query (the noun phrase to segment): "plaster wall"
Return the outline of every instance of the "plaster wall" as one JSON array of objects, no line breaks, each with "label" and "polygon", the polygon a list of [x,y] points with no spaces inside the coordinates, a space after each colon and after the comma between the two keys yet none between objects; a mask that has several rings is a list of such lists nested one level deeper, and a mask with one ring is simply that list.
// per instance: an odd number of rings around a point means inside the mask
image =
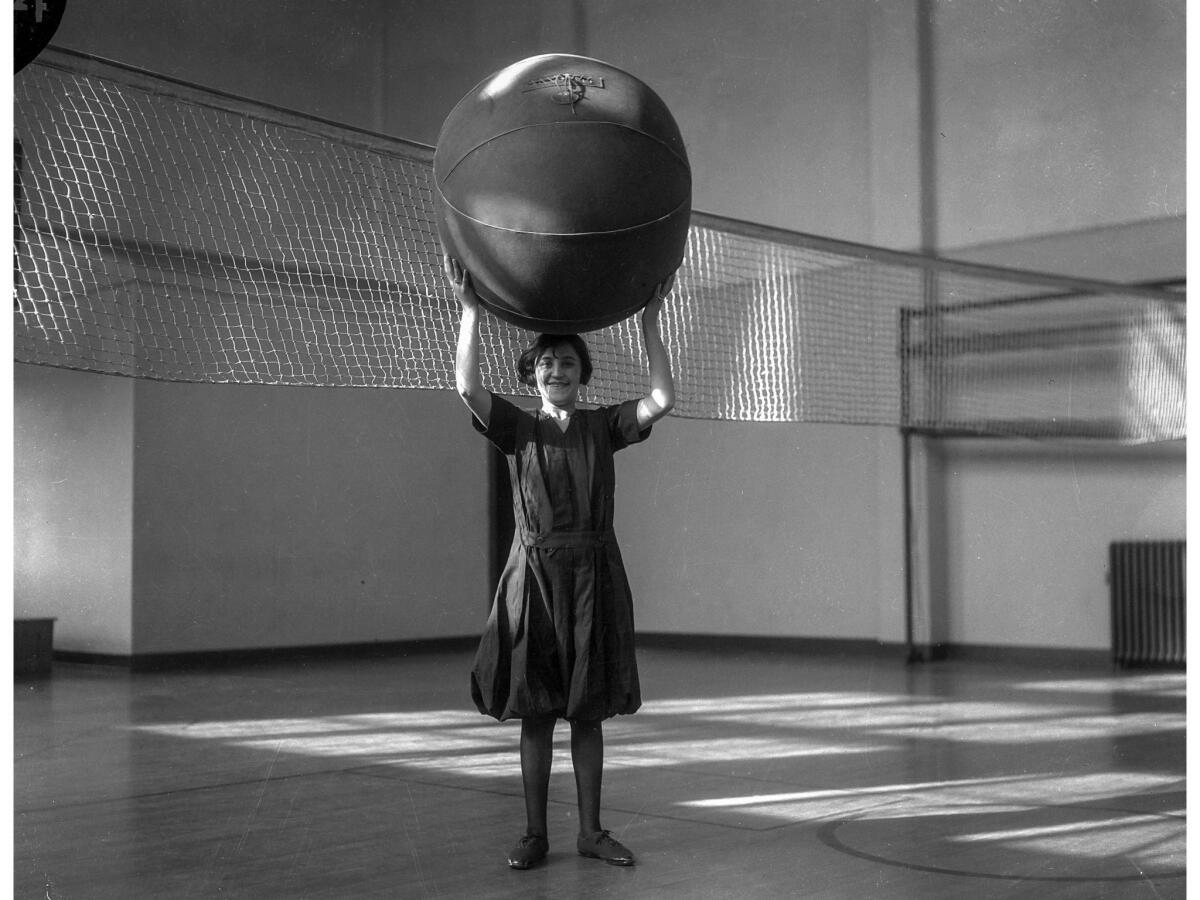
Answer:
[{"label": "plaster wall", "polygon": [[133,589],[132,585],[133,443],[133,380],[18,364],[13,375],[13,602],[15,617],[55,618],[55,648],[80,652],[128,655],[132,648]]}]

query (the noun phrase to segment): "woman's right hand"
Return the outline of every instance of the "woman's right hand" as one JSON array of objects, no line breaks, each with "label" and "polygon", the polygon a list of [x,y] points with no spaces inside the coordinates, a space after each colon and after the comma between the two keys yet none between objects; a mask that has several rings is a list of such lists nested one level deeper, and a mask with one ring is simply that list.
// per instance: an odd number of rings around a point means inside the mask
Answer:
[{"label": "woman's right hand", "polygon": [[444,266],[446,277],[452,288],[455,297],[465,309],[474,310],[478,308],[479,300],[471,282],[470,274],[461,264],[458,260],[447,254],[444,257]]},{"label": "woman's right hand", "polygon": [[651,298],[643,308],[642,313],[642,319],[643,325],[656,322],[664,302],[667,296],[673,287],[676,275],[672,273],[667,279],[657,285]]}]

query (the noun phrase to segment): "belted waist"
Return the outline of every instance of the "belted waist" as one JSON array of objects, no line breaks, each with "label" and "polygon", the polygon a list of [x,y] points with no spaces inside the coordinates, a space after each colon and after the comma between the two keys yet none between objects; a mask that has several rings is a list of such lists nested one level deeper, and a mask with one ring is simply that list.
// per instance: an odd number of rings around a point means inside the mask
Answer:
[{"label": "belted waist", "polygon": [[611,529],[599,531],[570,531],[530,532],[522,529],[519,534],[522,545],[533,548],[590,548],[608,544],[616,544],[615,533]]}]

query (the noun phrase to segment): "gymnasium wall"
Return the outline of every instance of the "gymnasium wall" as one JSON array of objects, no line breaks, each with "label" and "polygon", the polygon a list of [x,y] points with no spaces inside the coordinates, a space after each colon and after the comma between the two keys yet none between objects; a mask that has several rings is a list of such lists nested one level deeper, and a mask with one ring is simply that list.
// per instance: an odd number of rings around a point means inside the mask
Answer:
[{"label": "gymnasium wall", "polygon": [[952,644],[1018,645],[1104,649],[1110,647],[1109,588],[1106,580],[1109,542],[1121,540],[1182,539],[1186,534],[1184,442],[1138,446],[1044,445],[1029,441],[951,440],[934,443],[930,461],[938,486],[934,494],[934,591],[942,611],[934,636]]},{"label": "gymnasium wall", "polygon": [[[1140,3],[1051,1],[1032,4],[934,3],[932,70],[936,112],[934,229],[941,253],[968,260],[1120,281],[1182,280],[1186,276],[1184,3],[1168,0]],[[1140,448],[1012,441],[934,441],[930,454],[934,608],[944,611],[934,635],[955,644],[1016,645],[1105,649],[1110,646],[1106,548],[1110,541],[1185,537],[1185,449],[1182,442]]]},{"label": "gymnasium wall", "polygon": [[900,437],[895,429],[716,422],[668,419],[657,425],[652,439],[618,454],[617,531],[638,602],[637,625],[642,632],[904,640],[904,572]]},{"label": "gymnasium wall", "polygon": [[132,650],[132,566],[134,381],[127,379],[16,364],[13,385],[13,442],[14,476],[13,585],[15,617],[55,618],[55,647],[83,652],[128,655]]},{"label": "gymnasium wall", "polygon": [[184,385],[136,382],[133,572],[135,645],[138,653],[355,643],[412,638],[461,636],[477,629],[485,610],[479,586],[486,577],[486,555],[473,536],[459,537],[458,522],[478,523],[486,517],[486,495],[478,489],[480,461],[467,415],[451,392],[220,385]]},{"label": "gymnasium wall", "polygon": [[[1170,91],[1182,64],[1180,2],[1151,3],[1153,14],[1129,16],[1130,5],[1102,3],[1082,22],[1069,0],[1038,4],[1038,37],[1022,32],[1030,4],[1020,6],[934,3],[932,71],[923,71],[916,50],[916,2],[755,0],[731,5],[625,0],[474,0],[257,3],[229,9],[197,0],[144,5],[127,0],[94,0],[70,6],[55,43],[274,104],[432,144],[447,110],[478,78],[516,58],[550,50],[581,52],[627,67],[655,85],[678,116],[695,167],[697,209],[819,234],[907,249],[920,244],[919,77],[934,77],[939,133],[933,152],[938,237],[943,250],[994,242],[1077,236],[1060,263],[1099,256],[1137,226],[1163,218],[1168,238],[1182,231],[1182,111]],[[415,638],[478,631],[485,591],[485,446],[460,420],[454,395],[305,389],[139,384],[136,390],[134,472],[132,647],[140,652]],[[667,421],[649,443],[619,455],[618,524],[644,630],[903,640],[903,507],[899,438],[892,428]],[[1025,478],[1026,459],[981,448],[983,462],[968,466],[964,447],[954,450],[959,473],[936,512],[955,534],[982,534],[1016,560],[1050,534],[1072,532],[1089,547],[1139,521],[1171,521],[1175,508],[1153,489],[1088,522],[1063,507],[1040,505],[1036,532],[1016,510],[1007,519],[981,501],[1005,474]],[[992,572],[947,555],[942,570],[957,641],[1101,647],[1100,622],[1075,632],[1024,628],[1045,575],[1010,565],[1006,615],[980,616]],[[454,454],[434,475],[422,468],[423,441],[395,471],[379,466],[395,452],[390,420],[426,419]],[[1079,485],[1073,448],[1054,448],[1041,476],[1067,496]],[[1158,486],[1177,484],[1176,463],[1122,456],[1121,472]],[[297,448],[326,418],[356,438],[343,444],[325,432],[315,461],[299,458]],[[65,407],[89,395],[81,375],[61,373],[52,379]],[[1072,570],[1094,609],[1095,573]],[[427,514],[447,483],[460,502]],[[465,616],[442,603],[474,592]],[[1157,51],[1130,62],[1121,44]],[[1107,482],[1099,476],[1088,489],[1104,498]],[[1161,145],[1145,154],[1148,133]],[[415,603],[421,615],[396,614]]]},{"label": "gymnasium wall", "polygon": [[[1185,3],[1181,0],[1147,0],[1143,2],[1055,0],[1016,4],[993,2],[934,2],[933,48],[930,77],[935,90],[936,242],[943,249],[1093,230],[1109,226],[1136,226],[1151,220],[1173,221],[1180,242],[1185,204]],[[1121,245],[1122,238],[1112,231],[1093,235],[1093,247]]]}]

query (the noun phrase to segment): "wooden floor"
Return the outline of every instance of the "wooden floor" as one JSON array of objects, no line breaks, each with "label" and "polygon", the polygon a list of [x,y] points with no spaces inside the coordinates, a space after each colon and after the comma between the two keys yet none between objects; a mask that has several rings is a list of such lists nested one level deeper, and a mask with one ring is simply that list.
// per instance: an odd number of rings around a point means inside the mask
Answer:
[{"label": "wooden floor", "polygon": [[508,870],[503,857],[524,826],[514,723],[499,725],[474,713],[465,688],[469,657],[459,653],[250,666],[233,669],[133,675],[113,669],[57,664],[51,679],[15,685],[15,897],[30,900],[111,900],[210,898],[701,898],[1177,898],[1185,895],[1185,678],[1177,673],[1041,670],[957,661],[910,667],[901,660],[646,650],[640,656],[646,704],[640,713],[608,723],[604,824],[639,855],[639,866],[622,870],[575,854],[574,790],[568,757],[560,753],[552,785],[551,854],[546,866],[526,872]]}]

